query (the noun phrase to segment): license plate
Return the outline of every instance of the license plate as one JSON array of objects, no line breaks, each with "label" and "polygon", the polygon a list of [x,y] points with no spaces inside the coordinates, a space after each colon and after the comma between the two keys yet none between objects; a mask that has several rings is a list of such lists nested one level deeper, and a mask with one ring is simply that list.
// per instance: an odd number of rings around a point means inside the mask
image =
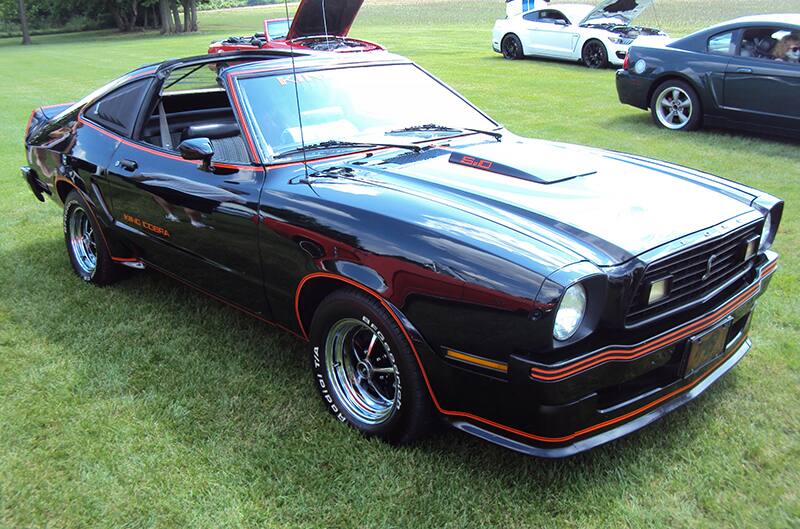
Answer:
[{"label": "license plate", "polygon": [[686,364],[685,374],[688,375],[704,367],[724,353],[725,349],[728,332],[732,322],[732,318],[728,318],[717,326],[689,339],[689,352]]}]

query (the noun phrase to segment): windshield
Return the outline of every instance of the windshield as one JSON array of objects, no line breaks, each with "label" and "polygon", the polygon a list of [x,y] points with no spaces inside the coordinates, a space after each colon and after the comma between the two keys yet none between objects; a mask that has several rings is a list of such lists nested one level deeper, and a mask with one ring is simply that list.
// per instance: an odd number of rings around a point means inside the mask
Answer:
[{"label": "windshield", "polygon": [[[403,64],[345,68],[298,73],[296,79],[291,73],[242,79],[238,81],[243,97],[244,106],[256,128],[254,138],[271,158],[285,154],[302,147],[296,88],[302,117],[304,144],[309,146],[327,142],[410,142],[456,135],[464,129],[495,129],[497,125],[453,92],[416,66]],[[331,153],[307,152],[309,159]],[[426,124],[438,124],[441,128],[419,127]]]},{"label": "windshield", "polygon": [[291,24],[291,19],[285,19],[281,20],[277,20],[267,21],[267,27],[268,35],[270,40],[282,39],[286,37],[289,31],[289,28]]}]

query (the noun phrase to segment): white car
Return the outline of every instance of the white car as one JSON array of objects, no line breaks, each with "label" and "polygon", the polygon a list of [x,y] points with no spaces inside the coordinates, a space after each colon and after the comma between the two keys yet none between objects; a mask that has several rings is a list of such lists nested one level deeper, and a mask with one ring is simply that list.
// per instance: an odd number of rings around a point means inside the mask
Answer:
[{"label": "white car", "polygon": [[608,64],[622,65],[628,50],[632,43],[642,44],[668,40],[666,35],[657,29],[632,26],[633,20],[652,4],[653,0],[604,0],[596,6],[584,4],[555,4],[496,21],[493,31],[493,49],[508,59],[520,59],[526,56],[532,56],[577,61],[581,61],[590,68],[605,68]]}]

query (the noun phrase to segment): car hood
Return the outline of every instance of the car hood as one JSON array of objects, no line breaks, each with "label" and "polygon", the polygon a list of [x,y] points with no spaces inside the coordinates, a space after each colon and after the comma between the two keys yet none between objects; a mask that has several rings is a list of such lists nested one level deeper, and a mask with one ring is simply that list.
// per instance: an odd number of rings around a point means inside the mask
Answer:
[{"label": "car hood", "polygon": [[505,135],[502,142],[473,143],[447,149],[438,148],[418,153],[405,153],[389,158],[350,165],[349,170],[365,183],[393,188],[404,193],[433,200],[474,214],[559,248],[567,249],[599,266],[620,264],[646,251],[751,211],[748,200],[738,200],[695,173],[618,153],[537,140],[519,139],[507,140]]},{"label": "car hood", "polygon": [[301,0],[286,38],[290,40],[304,37],[325,35],[343,37],[347,35],[362,5],[364,0]]},{"label": "car hood", "polygon": [[593,20],[608,18],[620,18],[624,20],[629,24],[651,5],[654,0],[604,0],[597,5],[579,24],[580,26]]}]

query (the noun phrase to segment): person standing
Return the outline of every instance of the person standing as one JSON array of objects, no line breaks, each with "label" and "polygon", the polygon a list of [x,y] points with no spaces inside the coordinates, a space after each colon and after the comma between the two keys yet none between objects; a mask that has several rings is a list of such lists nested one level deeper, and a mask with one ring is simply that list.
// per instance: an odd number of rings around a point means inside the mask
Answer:
[{"label": "person standing", "polygon": [[509,18],[535,9],[544,7],[549,4],[550,0],[506,0],[506,13]]}]

